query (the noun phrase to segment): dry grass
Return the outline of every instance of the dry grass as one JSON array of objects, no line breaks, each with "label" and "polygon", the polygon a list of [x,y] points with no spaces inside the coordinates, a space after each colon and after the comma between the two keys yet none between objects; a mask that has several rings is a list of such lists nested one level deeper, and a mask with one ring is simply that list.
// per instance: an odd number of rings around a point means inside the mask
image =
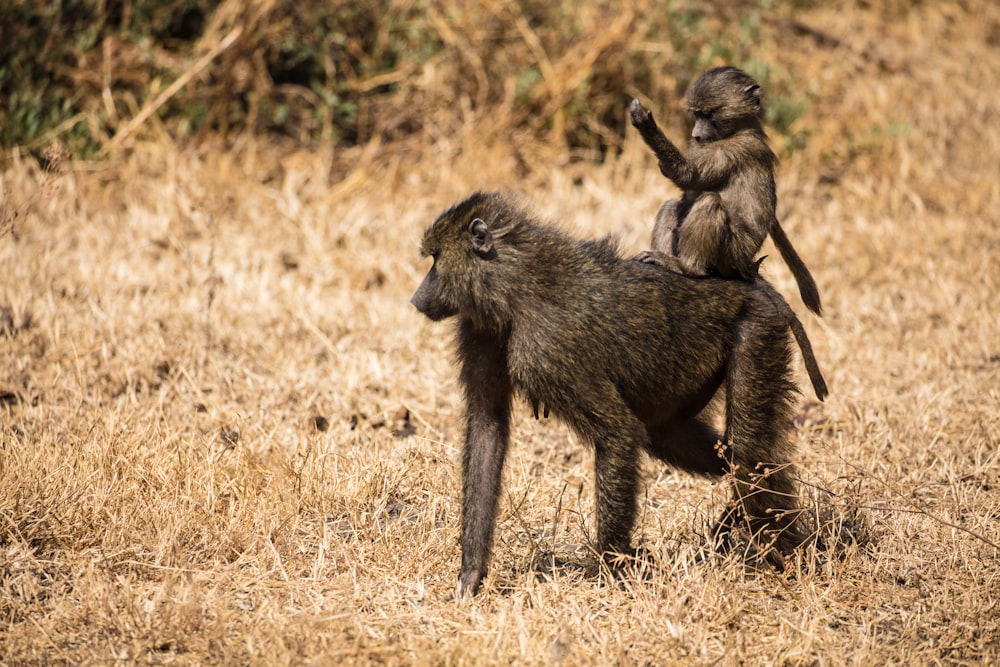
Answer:
[{"label": "dry grass", "polygon": [[[358,169],[330,186],[331,155],[278,152],[254,142],[228,150],[147,145],[97,164],[68,164],[48,178],[30,161],[11,159],[1,178],[12,228],[0,243],[0,589],[0,660],[9,664],[213,663],[566,664],[983,664],[1000,662],[1000,240],[998,9],[975,3],[971,11],[944,4],[902,15],[815,10],[801,18],[841,40],[837,46],[787,31],[765,30],[761,49],[817,91],[817,101],[798,122],[813,133],[808,147],[784,162],[779,183],[780,214],[823,290],[827,316],[805,320],[834,394],[821,406],[804,395],[798,421],[804,481],[833,495],[820,497],[828,521],[869,525],[868,541],[830,558],[808,552],[784,574],[746,572],[733,562],[696,563],[705,523],[717,514],[727,489],[650,463],[637,538],[658,561],[620,582],[587,575],[580,566],[593,528],[592,456],[576,437],[553,420],[534,422],[526,405],[517,414],[493,568],[482,595],[464,604],[448,601],[458,567],[460,409],[448,327],[424,322],[406,302],[426,267],[417,256],[418,237],[437,212],[475,187],[517,188],[579,235],[616,234],[633,250],[643,246],[655,208],[669,190],[633,136],[616,163],[563,165],[542,147],[518,147],[539,160],[529,177],[515,182],[517,158],[502,140],[484,145],[474,128],[424,147],[422,161],[379,148],[353,156]],[[791,299],[794,284],[779,262],[768,262],[768,273]]]}]

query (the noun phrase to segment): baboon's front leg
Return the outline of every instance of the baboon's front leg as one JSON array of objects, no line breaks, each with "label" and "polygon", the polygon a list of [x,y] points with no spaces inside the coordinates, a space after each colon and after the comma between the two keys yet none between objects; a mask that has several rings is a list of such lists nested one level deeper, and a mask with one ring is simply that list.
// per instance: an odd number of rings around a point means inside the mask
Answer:
[{"label": "baboon's front leg", "polygon": [[466,323],[461,336],[460,354],[462,358],[461,380],[465,390],[467,408],[466,417],[466,436],[463,454],[462,527],[462,562],[455,597],[471,596],[477,592],[487,572],[493,543],[496,516],[501,486],[502,471],[509,440],[509,425],[511,406],[511,387],[504,356],[494,338],[475,333]]}]

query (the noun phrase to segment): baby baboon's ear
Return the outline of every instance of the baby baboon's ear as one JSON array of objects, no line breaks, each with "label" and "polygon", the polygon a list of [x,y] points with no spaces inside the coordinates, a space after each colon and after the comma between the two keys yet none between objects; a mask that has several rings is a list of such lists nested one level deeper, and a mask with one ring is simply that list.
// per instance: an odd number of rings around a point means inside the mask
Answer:
[{"label": "baby baboon's ear", "polygon": [[486,223],[481,218],[475,218],[471,223],[469,229],[473,251],[481,258],[485,258],[491,255],[494,249],[492,234]]},{"label": "baby baboon's ear", "polygon": [[745,86],[742,91],[750,102],[751,106],[755,113],[759,113],[761,109],[763,95],[760,86],[754,82]]}]

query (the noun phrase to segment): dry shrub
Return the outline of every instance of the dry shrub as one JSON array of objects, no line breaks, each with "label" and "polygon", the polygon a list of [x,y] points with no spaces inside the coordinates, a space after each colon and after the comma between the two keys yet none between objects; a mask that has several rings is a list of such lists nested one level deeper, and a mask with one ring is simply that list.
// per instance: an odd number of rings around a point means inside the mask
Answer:
[{"label": "dry shrub", "polygon": [[808,96],[795,90],[786,72],[771,66],[754,52],[765,24],[786,22],[796,3],[653,3],[646,1],[577,3],[382,0],[365,3],[329,2],[325,0],[271,0],[249,3],[233,0],[114,3],[92,0],[47,3],[19,0],[0,9],[0,23],[22,26],[22,39],[0,45],[0,56],[10,65],[0,76],[7,104],[0,106],[0,144],[38,148],[59,137],[80,155],[104,154],[135,136],[184,138],[266,132],[303,142],[332,141],[338,148],[413,138],[413,145],[428,145],[473,125],[478,136],[514,137],[549,143],[577,158],[618,153],[626,128],[624,105],[637,94],[658,108],[676,108],[676,97],[703,68],[719,60],[741,63],[763,80],[772,94],[769,122],[785,134],[808,103]]}]

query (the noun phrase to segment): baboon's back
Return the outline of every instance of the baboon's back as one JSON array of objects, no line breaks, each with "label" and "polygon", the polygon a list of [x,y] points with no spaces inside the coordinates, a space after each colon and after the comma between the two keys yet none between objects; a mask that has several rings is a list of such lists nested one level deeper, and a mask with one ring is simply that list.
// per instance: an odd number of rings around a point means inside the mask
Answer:
[{"label": "baboon's back", "polygon": [[[533,292],[518,308],[517,326],[510,332],[509,351],[512,378],[531,395],[557,408],[563,397],[549,394],[552,387],[575,387],[582,391],[589,383],[612,382],[624,400],[639,412],[654,410],[657,403],[678,403],[678,399],[701,392],[724,367],[731,346],[735,323],[753,285],[739,281],[686,277],[654,265],[622,259],[619,253],[600,243],[563,241],[568,247],[550,257],[563,257],[534,266],[527,255],[521,258],[533,276],[525,281]],[[552,289],[546,289],[547,275],[554,281]]]}]

